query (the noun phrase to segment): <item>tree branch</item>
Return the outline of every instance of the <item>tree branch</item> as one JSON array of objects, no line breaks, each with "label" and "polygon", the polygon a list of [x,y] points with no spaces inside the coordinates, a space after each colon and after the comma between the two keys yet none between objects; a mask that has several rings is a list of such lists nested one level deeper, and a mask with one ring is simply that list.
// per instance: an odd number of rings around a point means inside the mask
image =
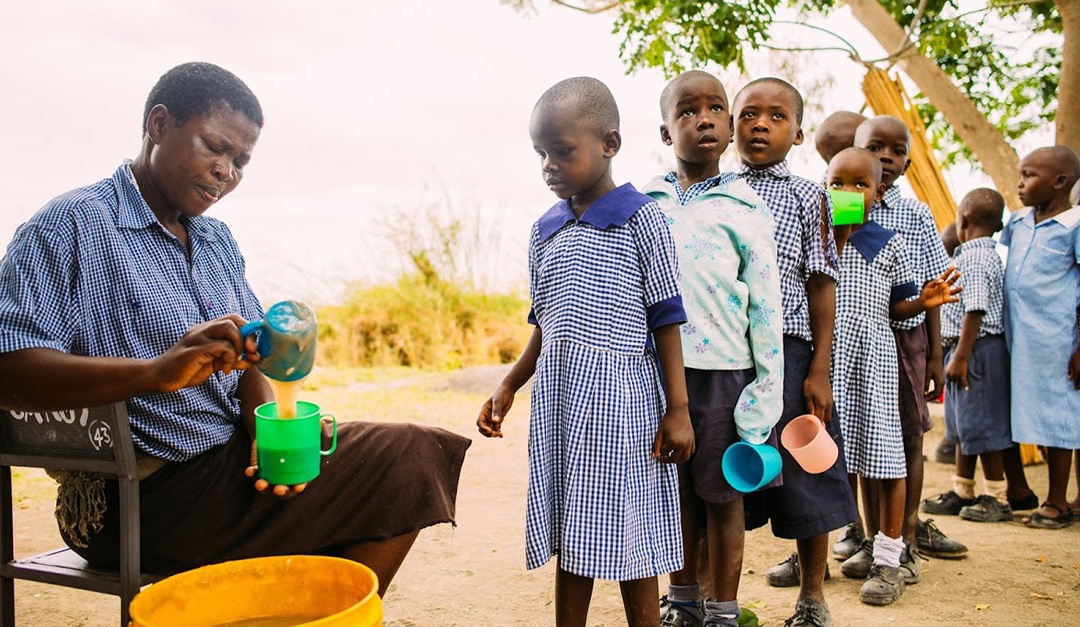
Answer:
[{"label": "tree branch", "polygon": [[572,4],[563,0],[552,0],[553,3],[564,7],[589,14],[598,14],[609,10],[618,6],[619,2],[617,1],[611,1],[604,5],[593,7],[585,7]]},{"label": "tree branch", "polygon": [[858,51],[849,41],[840,35],[832,31],[822,27],[804,22],[784,20],[773,20],[773,24],[783,24],[800,26],[822,32],[831,36],[837,39],[847,46],[849,51],[858,59]]}]

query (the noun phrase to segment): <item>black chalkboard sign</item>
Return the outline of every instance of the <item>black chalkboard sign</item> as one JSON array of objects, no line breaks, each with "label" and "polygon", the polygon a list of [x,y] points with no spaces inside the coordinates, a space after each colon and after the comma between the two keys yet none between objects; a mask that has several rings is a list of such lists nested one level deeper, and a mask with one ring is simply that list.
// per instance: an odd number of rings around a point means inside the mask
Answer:
[{"label": "black chalkboard sign", "polygon": [[0,452],[13,455],[57,455],[98,459],[114,459],[114,439],[116,435],[118,421],[127,419],[123,404],[119,403],[100,407],[42,412],[6,410],[0,410]]}]

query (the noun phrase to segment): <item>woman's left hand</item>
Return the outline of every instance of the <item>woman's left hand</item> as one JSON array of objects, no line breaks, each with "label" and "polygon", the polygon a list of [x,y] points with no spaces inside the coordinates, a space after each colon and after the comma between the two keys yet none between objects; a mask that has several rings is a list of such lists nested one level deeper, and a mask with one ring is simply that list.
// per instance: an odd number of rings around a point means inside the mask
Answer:
[{"label": "woman's left hand", "polygon": [[685,406],[677,408],[669,408],[662,419],[654,440],[652,457],[663,463],[683,463],[691,457],[695,448],[695,438],[688,411]]},{"label": "woman's left hand", "polygon": [[[271,488],[270,483],[266,480],[261,478],[257,478],[257,443],[253,438],[251,447],[250,464],[245,470],[245,475],[250,478],[255,480],[255,489],[260,492],[265,492]],[[303,483],[292,486],[280,485],[272,485],[272,491],[274,495],[284,500],[288,500],[294,498],[306,488],[307,483]]]}]

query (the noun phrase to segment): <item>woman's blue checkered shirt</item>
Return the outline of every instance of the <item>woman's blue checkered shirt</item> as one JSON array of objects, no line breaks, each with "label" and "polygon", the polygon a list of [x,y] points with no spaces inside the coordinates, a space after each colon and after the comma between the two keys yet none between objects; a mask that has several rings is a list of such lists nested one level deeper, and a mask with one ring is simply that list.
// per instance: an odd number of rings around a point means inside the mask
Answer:
[{"label": "woman's blue checkered shirt", "polygon": [[[190,251],[159,223],[135,185],[129,162],[124,164],[110,178],[56,197],[17,230],[0,265],[0,353],[32,348],[47,348],[79,355],[151,359],[166,351],[192,326],[234,312],[247,319],[259,319],[263,312],[245,277],[245,262],[227,226],[216,219],[200,216],[187,221]],[[228,440],[239,423],[239,404],[235,395],[240,373],[216,373],[201,385],[176,392],[129,399],[127,403],[135,445],[144,452],[172,461],[184,461]]]}]

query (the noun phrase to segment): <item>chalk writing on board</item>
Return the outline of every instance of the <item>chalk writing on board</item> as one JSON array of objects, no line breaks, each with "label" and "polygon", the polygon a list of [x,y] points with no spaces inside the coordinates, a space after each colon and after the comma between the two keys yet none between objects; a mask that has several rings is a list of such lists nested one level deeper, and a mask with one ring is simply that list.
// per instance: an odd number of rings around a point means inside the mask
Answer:
[{"label": "chalk writing on board", "polygon": [[82,427],[87,426],[89,414],[89,408],[80,409],[48,412],[31,412],[11,411],[10,414],[15,419],[30,423],[31,420],[35,420],[37,424],[59,423],[70,424],[78,423]]},{"label": "chalk writing on board", "polygon": [[111,448],[113,444],[111,434],[111,429],[108,423],[98,420],[94,420],[89,426],[88,433],[92,444],[97,451],[103,448]]}]

